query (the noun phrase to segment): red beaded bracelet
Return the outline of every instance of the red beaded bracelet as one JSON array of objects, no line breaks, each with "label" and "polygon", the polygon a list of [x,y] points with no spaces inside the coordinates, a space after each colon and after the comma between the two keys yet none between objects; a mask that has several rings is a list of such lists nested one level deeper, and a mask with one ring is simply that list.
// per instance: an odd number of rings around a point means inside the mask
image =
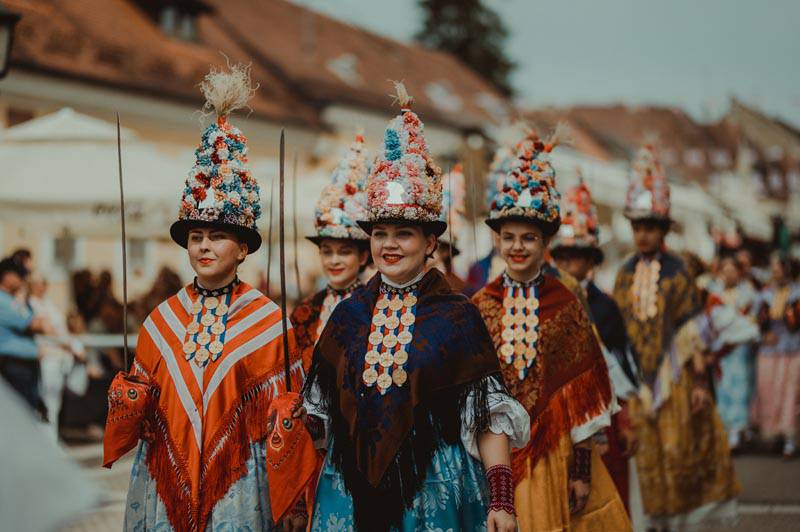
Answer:
[{"label": "red beaded bracelet", "polygon": [[504,511],[512,515],[516,515],[514,504],[514,491],[512,470],[510,466],[500,464],[490,467],[486,472],[486,477],[490,492],[490,498],[489,511]]}]

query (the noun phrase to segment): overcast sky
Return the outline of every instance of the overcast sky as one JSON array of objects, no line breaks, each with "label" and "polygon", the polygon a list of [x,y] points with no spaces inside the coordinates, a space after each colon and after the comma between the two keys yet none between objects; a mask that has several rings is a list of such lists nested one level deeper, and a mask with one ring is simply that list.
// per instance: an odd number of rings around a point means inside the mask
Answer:
[{"label": "overcast sky", "polygon": [[[715,118],[725,111],[732,94],[772,115],[778,115],[800,128],[800,0],[485,0],[502,17],[510,34],[507,44],[508,55],[519,64],[512,81],[522,104],[533,106],[584,103],[668,104],[684,107],[698,118]],[[294,0],[347,22],[399,40],[409,40],[421,25],[422,15],[415,0]]]}]

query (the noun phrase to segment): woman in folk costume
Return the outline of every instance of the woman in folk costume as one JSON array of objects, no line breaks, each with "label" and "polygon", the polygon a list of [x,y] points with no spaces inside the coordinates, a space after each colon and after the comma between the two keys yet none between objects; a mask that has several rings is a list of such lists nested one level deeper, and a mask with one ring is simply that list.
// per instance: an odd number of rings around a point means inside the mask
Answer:
[{"label": "woman in folk costume", "polygon": [[473,298],[489,328],[508,389],[525,407],[531,417],[531,437],[529,445],[513,454],[516,507],[521,530],[532,531],[577,530],[630,530],[630,524],[623,504],[597,452],[593,449],[592,437],[609,425],[614,403],[606,363],[584,306],[555,276],[543,272],[547,245],[560,226],[559,195],[555,187],[555,172],[546,156],[558,142],[558,130],[547,144],[531,132],[518,147],[517,158],[494,201],[487,224],[499,235],[499,251],[506,263],[506,271],[477,293]]},{"label": "woman in folk costume", "polygon": [[757,360],[757,383],[756,398],[753,411],[755,424],[759,427],[762,436],[768,439],[779,437],[784,439],[783,454],[788,457],[796,454],[800,408],[800,285],[792,281],[792,264],[789,258],[775,257],[771,261],[772,280],[762,291],[757,305],[758,317],[763,333]]},{"label": "woman in folk costume", "polygon": [[[754,351],[755,343],[746,343],[738,346],[720,360],[719,376],[716,381],[716,403],[721,418],[728,432],[728,440],[732,451],[740,446],[743,433],[750,428],[750,417],[751,401],[755,379]],[[708,291],[720,298],[723,303],[730,306],[743,316],[754,322],[756,318],[756,305],[759,294],[749,279],[745,278],[733,254],[729,253],[720,258],[718,278],[709,283]]]},{"label": "woman in folk costume", "polygon": [[291,315],[296,341],[306,364],[310,364],[314,346],[335,307],[362,286],[359,275],[370,260],[369,247],[369,236],[355,223],[366,218],[366,194],[364,189],[369,170],[368,154],[362,135],[357,135],[345,156],[334,171],[331,184],[323,189],[315,210],[315,221],[316,235],[306,238],[318,246],[321,264],[328,281],[326,288],[300,302]]},{"label": "woman in folk costume", "polygon": [[[141,326],[131,374],[115,378],[109,391],[109,411],[105,437],[104,466],[109,467],[121,456],[137,445],[130,481],[124,524],[125,530],[166,530],[189,531],[241,529],[270,530],[272,526],[266,467],[268,424],[267,414],[272,398],[285,390],[282,313],[272,301],[237,277],[237,267],[262,244],[256,225],[260,212],[259,187],[247,166],[247,141],[241,131],[229,122],[228,113],[245,106],[252,92],[248,69],[238,66],[229,73],[211,71],[201,85],[208,107],[216,113],[216,120],[204,130],[194,166],[186,180],[177,221],[169,228],[173,240],[188,251],[189,262],[196,273],[194,281],[154,309]],[[302,360],[293,356],[289,363],[293,382],[303,382]]]},{"label": "woman in folk costume", "polygon": [[590,191],[583,178],[579,175],[579,184],[568,191],[561,205],[562,213],[562,223],[551,244],[550,251],[559,268],[576,278],[581,284],[585,291],[591,319],[600,337],[614,391],[621,408],[612,418],[612,425],[606,431],[608,449],[603,455],[603,459],[626,507],[629,503],[629,459],[635,451],[637,443],[635,433],[630,424],[626,404],[629,399],[636,395],[638,386],[638,362],[628,340],[621,312],[613,298],[601,290],[591,278],[592,271],[603,262],[604,255],[599,245],[599,222]]},{"label": "woman in folk costume", "polygon": [[328,450],[317,490],[311,530],[411,531],[439,529],[509,531],[516,529],[511,491],[510,447],[524,445],[528,436],[528,418],[524,409],[504,392],[490,339],[477,311],[465,297],[453,291],[439,270],[425,271],[425,258],[430,257],[447,225],[440,221],[442,194],[440,171],[429,155],[419,117],[410,110],[411,100],[401,83],[396,85],[402,113],[390,122],[385,132],[383,149],[367,181],[368,217],[359,223],[370,236],[372,256],[379,271],[364,288],[336,307],[315,348],[313,363],[304,390],[310,426],[324,424]]},{"label": "woman in folk costume", "polygon": [[[671,226],[669,188],[663,168],[657,158],[654,146],[648,144],[641,149],[633,165],[631,180],[627,194],[625,214],[632,223],[637,253],[624,263],[616,279],[614,297],[622,311],[628,336],[639,359],[641,371],[640,400],[629,401],[630,415],[639,439],[636,463],[647,526],[656,529],[678,529],[706,520],[735,516],[735,497],[739,490],[730,457],[725,430],[711,400],[709,375],[704,357],[705,348],[697,344],[698,327],[705,318],[694,280],[687,272],[681,259],[665,250],[664,239]],[[679,338],[679,331],[685,323],[685,338]],[[707,323],[703,322],[703,331],[708,336]]]},{"label": "woman in folk costume", "polygon": [[461,163],[457,163],[442,179],[442,211],[439,219],[448,225],[447,231],[439,237],[433,261],[428,267],[436,267],[444,274],[453,291],[462,292],[467,284],[454,270],[454,258],[461,253],[457,245],[458,236],[464,224],[465,192],[465,180]]}]

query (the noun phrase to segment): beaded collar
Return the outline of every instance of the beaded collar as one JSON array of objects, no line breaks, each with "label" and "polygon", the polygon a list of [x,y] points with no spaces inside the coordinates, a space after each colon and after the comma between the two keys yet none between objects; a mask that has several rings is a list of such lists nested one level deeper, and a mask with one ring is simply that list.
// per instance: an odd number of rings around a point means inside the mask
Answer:
[{"label": "beaded collar", "polygon": [[386,278],[382,273],[381,276],[380,294],[405,294],[415,292],[418,288],[420,282],[426,273],[424,270],[410,281],[401,285],[394,283]]},{"label": "beaded collar", "polygon": [[363,286],[363,284],[357,277],[356,280],[346,288],[340,289],[333,288],[332,286],[328,285],[327,288],[328,293],[332,293],[338,296],[343,297],[351,295],[353,291]]},{"label": "beaded collar", "polygon": [[511,278],[505,270],[503,273],[503,282],[504,286],[512,288],[529,288],[533,286],[540,286],[544,279],[541,269],[531,280],[524,282],[517,281]]},{"label": "beaded collar", "polygon": [[232,292],[241,282],[236,275],[233,280],[228,284],[226,286],[215,289],[207,289],[200,286],[196,276],[193,282],[193,289],[200,295],[206,297],[218,297]]}]

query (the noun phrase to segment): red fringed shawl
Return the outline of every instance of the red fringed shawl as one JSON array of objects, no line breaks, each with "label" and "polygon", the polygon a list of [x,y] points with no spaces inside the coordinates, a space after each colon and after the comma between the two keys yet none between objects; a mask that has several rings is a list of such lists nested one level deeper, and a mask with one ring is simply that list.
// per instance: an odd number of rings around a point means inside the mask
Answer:
[{"label": "red fringed shawl", "polygon": [[[554,277],[546,274],[539,290],[539,326],[538,355],[524,380],[519,380],[517,370],[498,356],[506,385],[509,391],[527,410],[531,418],[531,439],[526,446],[513,452],[512,463],[516,484],[529,475],[530,471],[525,469],[525,461],[530,458],[532,467],[541,456],[554,449],[563,436],[607,409],[612,398],[608,371],[601,351],[585,310],[573,293]],[[476,294],[473,299],[486,323],[497,349],[502,345],[503,283],[501,275]]]},{"label": "red fringed shawl", "polygon": [[[198,297],[191,284],[158,306],[145,321],[140,331],[132,374],[150,385],[152,399],[141,426],[131,428],[150,443],[146,460],[150,474],[156,482],[157,491],[166,508],[171,525],[177,531],[203,531],[214,506],[227,492],[232,485],[246,474],[251,442],[263,441],[267,437],[268,413],[272,398],[286,391],[280,309],[265,296],[244,282],[235,287],[230,303],[222,356],[199,373],[193,362],[186,360],[182,350],[187,326],[192,319],[191,306]],[[104,457],[104,466],[109,467],[123,454],[135,446],[136,441],[126,442],[107,442],[106,449],[114,449]],[[304,373],[301,360],[294,349],[291,359],[291,376],[295,391],[302,384]],[[108,439],[125,432],[113,430],[106,433]],[[289,330],[290,345],[294,346],[293,331]]]},{"label": "red fringed shawl", "polygon": [[327,291],[323,290],[313,295],[306,298],[299,303],[291,314],[290,319],[295,332],[295,336],[297,348],[303,359],[304,368],[308,370],[310,366],[313,355],[314,347],[317,340],[317,331],[319,326],[322,307]]}]

